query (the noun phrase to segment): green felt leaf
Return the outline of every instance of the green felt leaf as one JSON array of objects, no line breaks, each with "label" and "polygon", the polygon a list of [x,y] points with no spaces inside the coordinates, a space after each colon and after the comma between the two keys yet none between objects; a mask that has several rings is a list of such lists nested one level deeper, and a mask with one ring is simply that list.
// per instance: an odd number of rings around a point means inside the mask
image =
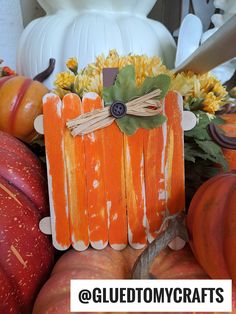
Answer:
[{"label": "green felt leaf", "polygon": [[135,80],[135,71],[134,66],[130,65],[128,65],[120,70],[118,74],[116,79],[115,84],[107,88],[103,88],[103,98],[105,102],[105,106],[107,106],[111,105],[115,101],[119,101],[126,102],[139,96],[136,85]]},{"label": "green felt leaf", "polygon": [[127,115],[120,119],[116,120],[117,124],[121,131],[128,135],[133,135],[139,128],[152,129],[160,126],[166,121],[166,117],[160,114],[150,117],[139,117],[131,116]]},{"label": "green felt leaf", "polygon": [[[169,76],[162,74],[156,77],[150,77],[146,78],[142,85],[139,87],[136,86],[135,77],[135,70],[133,65],[129,65],[120,70],[120,71],[113,86],[103,89],[103,98],[105,102],[105,106],[110,106],[113,102],[118,101],[127,102],[137,98],[153,91],[156,89],[161,89],[161,94],[156,98],[159,99],[164,98],[168,91],[170,86],[171,80]],[[164,116],[160,114],[150,117],[144,117],[129,115],[127,115],[122,118],[116,120],[117,125],[119,126],[120,130],[128,135],[132,135],[136,132],[138,128],[152,129],[157,127],[163,124],[166,120]]]},{"label": "green felt leaf", "polygon": [[169,76],[164,74],[161,74],[156,77],[147,77],[140,88],[139,87],[140,95],[143,95],[153,91],[156,89],[160,89],[161,91],[160,97],[159,95],[157,98],[158,99],[163,99],[166,95],[168,91],[170,86],[171,80]]}]

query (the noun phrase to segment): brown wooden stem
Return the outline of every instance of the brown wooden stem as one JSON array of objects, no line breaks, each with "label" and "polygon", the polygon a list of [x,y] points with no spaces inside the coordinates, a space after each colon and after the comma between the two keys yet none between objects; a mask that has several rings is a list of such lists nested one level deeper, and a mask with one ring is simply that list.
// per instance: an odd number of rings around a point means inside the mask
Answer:
[{"label": "brown wooden stem", "polygon": [[50,58],[49,63],[49,64],[48,68],[43,71],[35,76],[33,79],[33,80],[37,81],[42,82],[48,78],[53,72],[55,68],[56,60],[54,58]]},{"label": "brown wooden stem", "polygon": [[167,247],[169,243],[177,237],[179,237],[188,242],[188,235],[186,227],[184,225],[185,214],[182,212],[177,216],[173,219],[169,219],[168,226],[165,231],[160,234],[153,242],[149,244],[137,260],[132,270],[132,279],[151,279],[152,277],[149,272],[150,267],[153,262],[155,258],[161,251]]},{"label": "brown wooden stem", "polygon": [[236,138],[234,137],[229,137],[223,134],[219,129],[214,123],[210,123],[208,129],[210,135],[214,141],[215,142],[223,148],[229,149],[236,150]]},{"label": "brown wooden stem", "polygon": [[234,104],[227,104],[223,106],[219,112],[218,110],[216,114],[218,115],[229,114],[231,114],[236,113],[236,105]]}]

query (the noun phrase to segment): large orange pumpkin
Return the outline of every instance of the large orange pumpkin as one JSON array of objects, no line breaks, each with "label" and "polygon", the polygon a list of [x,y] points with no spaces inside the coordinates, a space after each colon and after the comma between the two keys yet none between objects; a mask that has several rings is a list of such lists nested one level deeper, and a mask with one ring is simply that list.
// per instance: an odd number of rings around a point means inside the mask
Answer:
[{"label": "large orange pumpkin", "polygon": [[236,172],[230,172],[218,175],[212,178],[201,186],[195,195],[190,205],[189,212],[187,218],[187,224],[190,235],[190,242],[196,257],[201,265],[211,278],[218,279],[225,279],[230,278],[233,280],[233,284],[236,285],[236,204]]},{"label": "large orange pumpkin", "polygon": [[[33,314],[48,314],[52,313],[63,314],[70,313],[69,309],[70,299],[70,279],[131,279],[131,270],[134,263],[141,251],[133,249],[129,247],[122,251],[113,251],[110,247],[106,247],[103,251],[97,251],[90,248],[86,251],[82,252],[71,250],[64,254],[59,260],[54,268],[50,278],[43,287],[38,296],[34,307]],[[208,275],[204,272],[195,259],[189,247],[187,246],[179,251],[173,251],[168,248],[164,249],[156,258],[150,270],[152,277],[159,279],[209,279]]]}]

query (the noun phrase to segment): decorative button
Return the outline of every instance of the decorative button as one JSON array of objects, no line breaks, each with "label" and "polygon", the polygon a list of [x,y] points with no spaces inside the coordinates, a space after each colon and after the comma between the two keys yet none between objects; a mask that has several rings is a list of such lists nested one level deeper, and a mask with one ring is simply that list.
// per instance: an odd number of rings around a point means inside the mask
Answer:
[{"label": "decorative button", "polygon": [[113,117],[117,119],[121,118],[126,115],[127,111],[127,107],[124,103],[120,102],[116,102],[112,104],[110,108],[110,112]]}]

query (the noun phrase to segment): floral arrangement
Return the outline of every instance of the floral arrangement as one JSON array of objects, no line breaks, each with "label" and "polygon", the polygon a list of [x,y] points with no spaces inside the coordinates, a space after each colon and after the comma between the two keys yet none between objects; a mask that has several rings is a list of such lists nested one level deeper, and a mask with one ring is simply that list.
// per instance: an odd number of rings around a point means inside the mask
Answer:
[{"label": "floral arrangement", "polygon": [[197,118],[197,125],[193,130],[185,132],[185,155],[186,177],[187,195],[191,196],[198,187],[206,180],[217,173],[220,169],[219,164],[222,168],[227,169],[227,165],[221,147],[213,141],[208,132],[208,125],[213,122],[217,124],[223,123],[223,120],[218,117],[216,113],[219,109],[229,101],[229,95],[224,86],[210,73],[198,75],[191,72],[175,74],[174,72],[166,68],[158,57],[149,57],[145,55],[134,55],[120,56],[115,50],[111,50],[106,58],[104,55],[98,56],[95,61],[82,70],[78,70],[78,62],[76,58],[69,59],[66,64],[68,71],[62,72],[57,75],[55,82],[55,88],[54,92],[62,98],[67,93],[73,92],[81,96],[87,92],[95,92],[103,97],[102,73],[103,68],[114,67],[122,69],[129,65],[133,65],[135,72],[135,78],[136,86],[140,87],[147,77],[153,77],[164,74],[171,78],[171,83],[169,89],[178,91],[183,97],[184,103],[184,110],[193,111]]},{"label": "floral arrangement", "polygon": [[[11,68],[7,66],[2,66],[4,67],[0,67],[0,77],[8,76],[12,75],[15,75],[15,73]],[[4,63],[2,62],[4,61],[0,59],[0,64]]]},{"label": "floral arrangement", "polygon": [[59,73],[57,76],[55,83],[56,88],[54,91],[61,97],[70,92],[74,92],[81,96],[87,92],[95,92],[100,95],[102,95],[103,88],[102,81],[102,69],[108,67],[116,67],[121,69],[128,65],[134,65],[135,69],[136,83],[138,87],[144,82],[145,78],[156,76],[160,74],[166,74],[170,76],[172,80],[171,89],[179,91],[184,98],[185,105],[194,99],[198,99],[198,108],[208,113],[213,114],[223,105],[227,102],[227,98],[228,94],[226,90],[216,78],[209,73],[202,75],[197,75],[191,72],[174,75],[173,71],[167,69],[162,63],[160,58],[156,57],[149,57],[145,55],[136,55],[120,56],[115,50],[111,50],[106,58],[103,54],[97,57],[95,62],[90,64],[85,68],[79,71],[78,70],[78,62],[76,58],[69,59],[66,64],[68,71]]}]

